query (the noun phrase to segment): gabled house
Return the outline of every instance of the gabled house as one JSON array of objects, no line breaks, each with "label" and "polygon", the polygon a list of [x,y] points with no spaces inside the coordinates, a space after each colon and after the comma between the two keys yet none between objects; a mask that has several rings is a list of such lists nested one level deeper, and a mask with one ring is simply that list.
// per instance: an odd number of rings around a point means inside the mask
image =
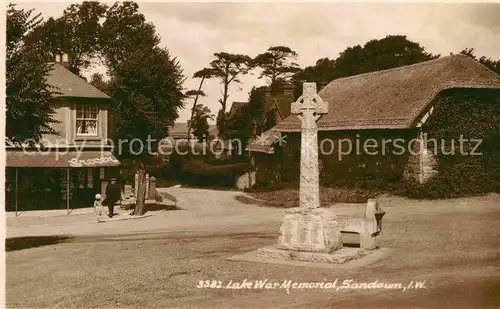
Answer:
[{"label": "gabled house", "polygon": [[[396,179],[401,177],[423,183],[436,176],[438,163],[432,152],[425,147],[422,128],[435,111],[437,97],[446,93],[452,96],[455,90],[486,92],[496,98],[500,97],[500,76],[473,59],[463,55],[454,55],[416,64],[333,80],[317,94],[329,104],[328,114],[324,115],[317,121],[319,146],[328,148],[319,151],[320,181],[328,184],[340,180],[360,180],[370,178]],[[291,115],[250,144],[248,148],[255,164],[257,181],[268,182],[295,182],[299,176],[301,122],[297,116]],[[346,151],[345,147],[348,143],[340,145],[339,141],[348,140],[355,146],[357,141],[363,145],[367,139],[384,140],[414,140],[413,146],[406,148],[402,155],[384,154],[384,150],[376,156],[352,151],[340,158],[339,154]],[[281,134],[286,136],[284,146],[275,144]]]},{"label": "gabled house", "polygon": [[270,128],[286,119],[290,114],[290,106],[294,99],[293,94],[293,84],[285,84],[281,86],[281,91],[274,96],[272,96],[269,87],[266,87],[266,93],[265,93],[261,116],[257,119],[257,123],[256,123],[259,128]]},{"label": "gabled house", "polygon": [[113,148],[108,141],[112,136],[114,130],[110,124],[110,108],[111,98],[107,95],[67,69],[65,62],[54,62],[47,78],[48,84],[59,93],[54,96],[55,113],[53,117],[58,123],[51,124],[58,134],[44,136],[37,147],[31,147],[27,144],[15,145],[7,142],[6,149],[6,181],[7,209],[12,210],[18,207],[24,209],[66,207],[73,205],[92,205],[95,193],[103,193],[111,174],[116,177],[118,172],[117,167],[121,164],[112,153]]},{"label": "gabled house", "polygon": [[250,103],[246,102],[235,102],[237,101],[233,102],[230,109],[228,113],[228,117],[226,118],[230,119],[230,118],[235,116],[241,109],[243,107],[248,105]]}]

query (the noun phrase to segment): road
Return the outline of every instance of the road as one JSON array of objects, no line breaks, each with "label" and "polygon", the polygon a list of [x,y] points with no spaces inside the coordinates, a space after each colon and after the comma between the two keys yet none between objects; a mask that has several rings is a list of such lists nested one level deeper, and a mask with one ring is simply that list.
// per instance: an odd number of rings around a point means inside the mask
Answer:
[{"label": "road", "polygon": [[[238,192],[170,188],[165,190],[175,196],[182,210],[168,211],[148,218],[97,224],[84,217],[62,217],[41,219],[22,217],[8,223],[7,235],[71,235],[76,237],[68,239],[48,239],[46,245],[7,252],[7,302],[9,307],[164,308],[427,308],[500,308],[500,197],[496,195],[454,200],[432,201],[411,201],[400,198],[386,197],[380,199],[381,206],[387,213],[384,218],[381,246],[394,249],[394,253],[384,259],[358,269],[325,269],[227,260],[227,258],[275,243],[284,210],[243,204],[234,199]],[[407,291],[352,289],[338,291],[324,290],[294,290],[289,294],[282,290],[236,290],[200,289],[196,287],[200,280],[217,280],[225,283],[245,280],[257,280],[311,282],[353,279],[357,282],[371,282],[376,280],[389,283],[425,281],[425,289]],[[363,205],[339,204],[332,206],[339,215],[354,215],[363,213]]]}]

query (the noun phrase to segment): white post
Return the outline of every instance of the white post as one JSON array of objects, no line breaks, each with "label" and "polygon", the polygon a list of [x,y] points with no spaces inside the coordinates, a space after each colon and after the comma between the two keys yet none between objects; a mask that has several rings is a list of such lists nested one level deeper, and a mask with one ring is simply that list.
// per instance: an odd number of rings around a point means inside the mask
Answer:
[{"label": "white post", "polygon": [[67,170],[67,190],[66,194],[67,208],[67,214],[69,215],[70,192],[70,172],[68,167]]},{"label": "white post", "polygon": [[17,218],[18,214],[18,169],[16,166],[15,171],[15,179],[16,184],[15,189],[15,215]]}]

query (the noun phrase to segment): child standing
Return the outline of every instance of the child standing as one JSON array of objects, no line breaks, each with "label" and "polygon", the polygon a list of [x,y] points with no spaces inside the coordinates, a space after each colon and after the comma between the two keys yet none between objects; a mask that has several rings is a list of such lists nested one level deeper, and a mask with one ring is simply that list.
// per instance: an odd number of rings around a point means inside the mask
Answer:
[{"label": "child standing", "polygon": [[104,222],[104,220],[102,220],[103,206],[102,198],[100,194],[96,194],[95,196],[94,209],[95,212],[97,217],[97,222]]}]

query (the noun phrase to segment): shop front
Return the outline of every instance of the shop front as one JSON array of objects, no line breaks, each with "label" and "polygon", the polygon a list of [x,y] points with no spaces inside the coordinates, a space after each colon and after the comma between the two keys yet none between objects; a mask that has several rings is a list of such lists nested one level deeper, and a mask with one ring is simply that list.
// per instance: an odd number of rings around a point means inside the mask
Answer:
[{"label": "shop front", "polygon": [[70,151],[65,153],[57,152],[51,152],[25,151],[21,150],[13,151],[8,150],[6,166],[6,211],[19,211],[49,209],[67,209],[92,206],[96,192],[103,194],[110,177],[119,175],[118,167],[120,163],[111,152],[99,151]]}]

